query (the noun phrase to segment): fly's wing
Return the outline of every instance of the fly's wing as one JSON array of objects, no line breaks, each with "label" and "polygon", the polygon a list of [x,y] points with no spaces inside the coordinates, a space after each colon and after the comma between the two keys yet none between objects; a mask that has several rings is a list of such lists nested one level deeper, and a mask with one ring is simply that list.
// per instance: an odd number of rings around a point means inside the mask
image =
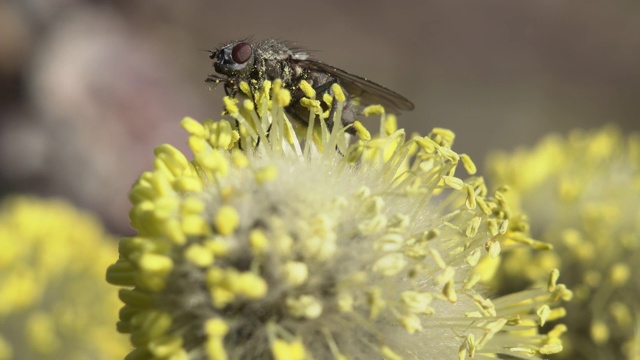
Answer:
[{"label": "fly's wing", "polygon": [[328,73],[337,78],[340,84],[348,92],[350,97],[358,97],[363,105],[380,104],[392,112],[406,111],[414,109],[414,104],[403,96],[395,92],[376,83],[359,76],[351,74],[343,70],[315,60],[307,59],[295,61],[303,68],[313,71],[318,71]]}]

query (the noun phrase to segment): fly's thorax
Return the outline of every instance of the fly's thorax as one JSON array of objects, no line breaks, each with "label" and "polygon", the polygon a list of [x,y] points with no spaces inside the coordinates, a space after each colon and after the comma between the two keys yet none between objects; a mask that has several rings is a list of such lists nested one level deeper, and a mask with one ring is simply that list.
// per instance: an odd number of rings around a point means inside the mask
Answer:
[{"label": "fly's thorax", "polygon": [[296,70],[297,66],[293,64],[287,59],[260,59],[260,63],[257,76],[261,78],[261,80],[272,80],[278,79],[282,80],[284,87],[291,89],[298,86],[300,80],[299,76],[300,70]]},{"label": "fly's thorax", "polygon": [[257,55],[262,58],[266,60],[284,60],[292,56],[292,51],[282,42],[272,39],[268,39],[257,43],[254,46],[254,50]]}]

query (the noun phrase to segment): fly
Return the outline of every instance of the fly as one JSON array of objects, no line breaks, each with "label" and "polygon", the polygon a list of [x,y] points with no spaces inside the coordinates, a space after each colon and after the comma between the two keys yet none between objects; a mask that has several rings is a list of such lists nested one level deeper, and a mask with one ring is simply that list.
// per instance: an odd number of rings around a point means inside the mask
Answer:
[{"label": "fly", "polygon": [[[206,82],[223,83],[227,96],[235,97],[239,90],[239,84],[243,81],[249,83],[253,91],[261,87],[265,80],[281,79],[284,87],[291,92],[292,100],[286,111],[298,121],[307,122],[304,114],[309,112],[299,103],[305,94],[298,88],[300,81],[305,80],[312,86],[320,99],[326,92],[333,97],[331,86],[336,83],[341,86],[348,100],[344,104],[341,122],[346,126],[352,125],[359,112],[359,107],[356,103],[363,106],[377,104],[384,106],[386,110],[395,113],[414,109],[414,104],[403,96],[372,81],[311,58],[306,51],[293,47],[289,43],[272,39],[267,39],[253,44],[246,40],[228,43],[209,53],[216,74],[209,75]],[[326,120],[330,129],[333,124],[333,115]],[[353,132],[351,127],[346,131]]]}]

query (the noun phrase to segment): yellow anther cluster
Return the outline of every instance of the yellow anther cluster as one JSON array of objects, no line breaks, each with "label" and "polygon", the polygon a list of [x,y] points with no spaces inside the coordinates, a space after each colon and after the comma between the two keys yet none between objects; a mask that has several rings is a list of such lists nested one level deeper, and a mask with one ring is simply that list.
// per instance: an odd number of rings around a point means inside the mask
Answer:
[{"label": "yellow anther cluster", "polygon": [[[366,114],[381,114],[381,134],[373,135],[359,122],[352,124],[358,139],[350,141],[340,117],[346,98],[337,84],[331,89],[337,103],[332,129],[318,111],[330,99],[317,99],[312,87],[303,82],[300,87],[305,96],[299,103],[310,108],[308,130],[296,132],[285,111],[291,96],[279,80],[255,90],[255,84],[239,85],[252,100],[238,107],[238,99],[224,99],[231,120],[197,122],[189,118],[182,121],[194,159],[190,160],[168,144],[157,149],[154,170],[144,173],[131,190],[131,222],[139,234],[121,241],[120,257],[108,272],[109,282],[128,288],[120,292],[124,304],[118,329],[129,334],[136,348],[131,356],[137,359],[204,357],[211,359],[262,358],[286,359],[409,358],[430,359],[455,357],[459,352],[490,357],[521,354],[524,345],[533,358],[557,349],[549,346],[558,338],[538,334],[536,326],[559,315],[556,303],[565,287],[555,284],[553,291],[543,287],[522,295],[488,300],[474,286],[485,272],[477,267],[483,255],[500,257],[501,243],[527,237],[516,226],[510,226],[510,214],[500,191],[490,195],[481,178],[455,173],[462,168],[471,176],[477,171],[468,156],[457,154],[452,148],[454,133],[436,128],[429,136],[408,138],[381,106],[367,107]],[[455,341],[431,337],[444,331]],[[616,271],[616,278],[622,279],[623,271]]]}]

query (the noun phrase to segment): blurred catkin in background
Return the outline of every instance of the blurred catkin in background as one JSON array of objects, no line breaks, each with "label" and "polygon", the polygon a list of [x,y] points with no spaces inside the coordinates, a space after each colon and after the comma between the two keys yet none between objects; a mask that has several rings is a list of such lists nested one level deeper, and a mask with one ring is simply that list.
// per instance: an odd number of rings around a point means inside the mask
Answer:
[{"label": "blurred catkin in background", "polygon": [[488,160],[490,182],[510,185],[506,195],[516,211],[526,214],[531,223],[533,236],[552,244],[555,251],[542,251],[536,252],[521,248],[507,255],[498,276],[500,289],[509,292],[525,283],[534,283],[540,275],[559,266],[567,284],[575,293],[574,300],[567,305],[568,316],[565,320],[568,327],[566,349],[560,356],[564,359],[626,359],[635,360],[640,358],[640,281],[637,276],[640,271],[640,135],[636,133],[624,135],[617,126],[609,126],[592,131],[576,130],[566,136],[550,135],[531,148],[523,148],[511,153],[495,153]]}]

